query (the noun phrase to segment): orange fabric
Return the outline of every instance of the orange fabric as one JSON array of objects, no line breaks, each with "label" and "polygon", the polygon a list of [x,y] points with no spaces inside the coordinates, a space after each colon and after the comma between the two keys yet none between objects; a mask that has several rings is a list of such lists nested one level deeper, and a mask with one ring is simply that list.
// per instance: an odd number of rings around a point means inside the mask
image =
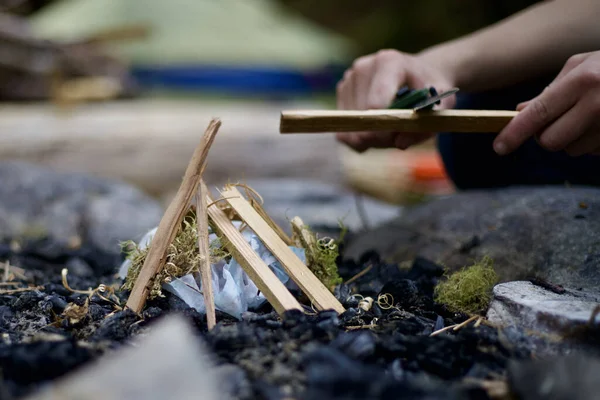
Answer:
[{"label": "orange fabric", "polygon": [[415,162],[412,169],[412,178],[419,181],[442,180],[447,180],[447,175],[441,158],[437,152],[426,152],[415,157]]}]

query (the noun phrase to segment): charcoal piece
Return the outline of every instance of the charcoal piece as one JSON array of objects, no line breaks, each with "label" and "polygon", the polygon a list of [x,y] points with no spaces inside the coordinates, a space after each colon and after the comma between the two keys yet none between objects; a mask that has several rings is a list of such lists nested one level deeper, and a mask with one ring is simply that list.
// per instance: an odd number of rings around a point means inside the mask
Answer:
[{"label": "charcoal piece", "polygon": [[19,295],[15,300],[12,305],[13,309],[17,311],[23,311],[31,309],[35,307],[44,297],[42,293],[33,289],[32,291],[25,292]]},{"label": "charcoal piece", "polygon": [[379,392],[383,389],[376,386],[385,381],[383,372],[376,368],[363,368],[363,364],[353,360],[339,350],[327,347],[321,347],[305,356],[303,362],[307,377],[307,392],[304,399],[330,398],[361,399],[370,398],[375,392]]},{"label": "charcoal piece", "polygon": [[369,312],[373,315],[373,318],[378,318],[378,319],[382,317],[384,313],[380,306],[375,302],[374,302]]},{"label": "charcoal piece", "polygon": [[247,373],[240,367],[234,364],[225,364],[219,366],[214,369],[214,373],[217,377],[222,382],[223,386],[221,389],[222,393],[226,394],[226,398],[237,399],[245,399],[250,398],[253,396],[251,384],[248,379]]},{"label": "charcoal piece", "polygon": [[356,331],[352,332],[343,332],[329,344],[334,348],[341,351],[350,357],[359,360],[363,360],[374,354],[375,348],[375,338],[372,332],[366,331]]},{"label": "charcoal piece", "polygon": [[363,311],[356,308],[347,308],[346,311],[339,316],[341,324],[342,325],[344,326],[357,325],[359,324],[358,320],[361,319],[362,312]]},{"label": "charcoal piece", "polygon": [[[338,350],[328,347],[322,347],[306,355],[303,361],[307,376],[307,388],[301,397],[308,400],[327,399],[337,400],[372,399],[388,399],[401,397],[405,399],[424,400],[439,400],[444,399],[453,400],[478,398],[465,391],[449,385],[441,380],[423,379],[423,374],[411,375],[401,375],[399,379],[395,379],[383,369],[378,366],[357,362]],[[481,392],[478,397],[484,399]]]},{"label": "charcoal piece", "polygon": [[307,316],[303,312],[299,310],[294,309],[292,310],[285,311],[282,317],[283,324],[284,328],[287,327],[292,327],[296,326],[300,324],[305,324],[307,321]]},{"label": "charcoal piece", "polygon": [[359,307],[358,306],[360,302],[360,298],[356,296],[351,296],[347,298],[346,301],[342,302],[342,304],[346,309]]},{"label": "charcoal piece", "polygon": [[413,261],[412,265],[408,273],[407,279],[416,280],[422,278],[430,278],[441,277],[444,273],[444,268],[440,265],[428,259],[421,257],[417,256]]},{"label": "charcoal piece", "polygon": [[55,295],[51,295],[53,296],[48,296],[44,299],[52,304],[52,308],[54,312],[59,314],[62,313],[67,306],[68,304],[65,299],[61,296]]},{"label": "charcoal piece", "polygon": [[61,284],[63,283],[57,284],[59,283],[48,283],[44,285],[44,289],[46,293],[59,295],[64,297],[73,294]]},{"label": "charcoal piece", "polygon": [[10,307],[6,305],[0,305],[0,329],[3,329],[11,320],[14,316],[14,314]]},{"label": "charcoal piece", "polygon": [[444,319],[439,314],[436,319],[435,325],[433,329],[435,331],[439,330],[444,328],[445,324],[444,323]]},{"label": "charcoal piece", "polygon": [[223,356],[227,359],[233,358],[235,352],[254,347],[259,346],[260,342],[252,327],[245,323],[238,323],[238,324],[227,326],[218,323],[207,335],[207,339],[216,353]]},{"label": "charcoal piece", "polygon": [[42,300],[38,302],[37,307],[37,311],[38,309],[41,313],[46,314],[50,313],[53,309],[54,307],[52,302],[46,300]]},{"label": "charcoal piece", "polygon": [[546,359],[522,361],[514,361],[508,364],[508,380],[510,389],[519,399],[534,400],[590,400],[598,398],[600,391],[600,381],[597,376],[600,369],[600,359],[591,357],[578,352],[567,356],[553,357]]},{"label": "charcoal piece", "polygon": [[146,307],[148,308],[144,309],[142,315],[144,320],[151,320],[157,318],[163,314],[163,310],[158,307]]},{"label": "charcoal piece", "polygon": [[37,239],[30,239],[22,242],[20,254],[22,255],[39,258],[49,262],[66,263],[68,259],[72,254],[72,250],[66,248],[64,244],[51,237],[44,237]]},{"label": "charcoal piece", "polygon": [[278,318],[278,314],[274,311],[273,311],[269,313],[261,314],[249,311],[247,311],[242,314],[242,321],[243,321],[251,323],[263,323],[269,320],[274,320]]},{"label": "charcoal piece", "polygon": [[26,385],[54,379],[91,360],[96,353],[88,348],[79,346],[76,342],[68,340],[58,342],[50,341],[42,341],[24,344],[20,344],[10,347],[0,347],[0,366],[3,372],[3,379],[13,381],[22,385]]},{"label": "charcoal piece", "polygon": [[334,295],[338,301],[344,305],[346,305],[348,301],[352,300],[350,287],[346,284],[341,283],[343,284],[337,285],[334,289]]},{"label": "charcoal piece", "polygon": [[68,301],[73,303],[76,305],[80,306],[84,306],[85,303],[88,302],[88,295],[81,293],[72,293],[67,299]]},{"label": "charcoal piece", "polygon": [[165,291],[165,295],[167,299],[168,303],[168,308],[175,311],[181,311],[186,310],[191,307],[183,300],[179,297],[172,294],[173,293],[167,292]]},{"label": "charcoal piece", "polygon": [[11,305],[16,301],[16,297],[13,295],[0,295],[0,305]]},{"label": "charcoal piece", "polygon": [[377,253],[371,252],[366,252],[357,263],[352,260],[345,260],[339,264],[339,273],[346,281],[361,273],[360,277],[356,278],[348,286],[351,293],[358,293],[364,296],[376,297],[379,292],[385,283],[396,280],[406,278],[407,272],[400,269],[397,264],[382,263]]},{"label": "charcoal piece", "polygon": [[390,373],[394,380],[401,381],[406,377],[406,373],[403,367],[403,364],[401,359],[395,359],[390,365],[389,369]]},{"label": "charcoal piece", "polygon": [[89,340],[94,341],[107,340],[117,342],[123,342],[130,337],[137,327],[133,323],[138,321],[139,317],[130,309],[125,309],[124,311],[120,311],[105,319],[102,322]]},{"label": "charcoal piece", "polygon": [[402,280],[393,281],[386,283],[382,288],[378,296],[387,295],[391,295],[393,298],[388,300],[393,302],[395,306],[399,306],[401,309],[409,311],[419,306],[420,300],[419,291],[414,281],[407,279],[400,279]]},{"label": "charcoal piece", "polygon": [[90,304],[89,307],[88,311],[88,315],[91,319],[93,321],[101,321],[106,316],[110,313],[110,311],[105,309],[105,308],[97,304]]},{"label": "charcoal piece", "polygon": [[380,325],[384,328],[386,332],[390,332],[399,333],[407,335],[422,335],[431,333],[433,331],[434,321],[408,313],[400,311],[392,311],[380,320]]},{"label": "charcoal piece", "polygon": [[420,296],[424,297],[425,301],[432,301],[434,289],[440,278],[444,273],[444,268],[441,266],[423,257],[416,257],[408,273],[408,279],[410,279],[414,282],[418,289]]},{"label": "charcoal piece", "polygon": [[334,325],[339,325],[339,320],[337,311],[331,310],[325,310],[319,312],[316,317],[316,320],[319,324],[325,322],[330,323]]}]

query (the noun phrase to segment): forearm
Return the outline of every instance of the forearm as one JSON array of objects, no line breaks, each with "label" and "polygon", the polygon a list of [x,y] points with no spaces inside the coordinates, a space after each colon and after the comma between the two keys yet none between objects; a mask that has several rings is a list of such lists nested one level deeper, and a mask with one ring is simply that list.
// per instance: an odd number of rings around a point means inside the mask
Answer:
[{"label": "forearm", "polygon": [[537,4],[496,24],[455,40],[443,43],[425,50],[418,55],[432,65],[446,71],[454,85],[465,91],[476,91],[496,88],[517,83],[540,74],[548,73],[559,70],[570,56],[579,53],[600,50],[600,25],[597,20],[600,15],[600,0],[551,0]]}]

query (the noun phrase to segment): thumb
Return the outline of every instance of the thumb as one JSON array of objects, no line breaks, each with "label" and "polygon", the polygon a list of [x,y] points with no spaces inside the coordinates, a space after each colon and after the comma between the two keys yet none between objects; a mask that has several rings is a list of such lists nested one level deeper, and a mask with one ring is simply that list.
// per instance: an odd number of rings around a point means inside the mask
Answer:
[{"label": "thumb", "polygon": [[530,100],[523,102],[519,103],[516,107],[516,111],[521,111],[529,104],[531,100]]}]

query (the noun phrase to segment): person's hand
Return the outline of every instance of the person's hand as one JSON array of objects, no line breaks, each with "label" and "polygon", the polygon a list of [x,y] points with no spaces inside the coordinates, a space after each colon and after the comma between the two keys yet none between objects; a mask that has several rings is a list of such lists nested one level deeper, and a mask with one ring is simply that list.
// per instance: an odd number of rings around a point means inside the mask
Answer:
[{"label": "person's hand", "polygon": [[565,150],[570,156],[578,156],[586,154],[600,154],[600,51],[576,55],[570,58],[554,81],[538,96],[517,106],[519,112],[501,132],[494,141],[494,150],[501,155],[508,154],[514,151],[533,135],[541,147],[551,151]]},{"label": "person's hand", "polygon": [[[432,86],[440,93],[453,88],[453,82],[443,72],[436,69],[418,56],[411,55],[392,50],[382,50],[376,53],[358,58],[345,73],[343,79],[337,84],[337,108],[344,110],[384,109],[391,105],[399,88],[406,85],[411,88],[416,89]],[[429,134],[402,132],[339,132],[336,136],[339,141],[346,144],[358,152],[363,152],[369,148],[388,148],[393,147],[404,149],[430,138],[434,133]],[[452,108],[455,104],[455,96],[451,96],[442,100],[438,108]]]}]

